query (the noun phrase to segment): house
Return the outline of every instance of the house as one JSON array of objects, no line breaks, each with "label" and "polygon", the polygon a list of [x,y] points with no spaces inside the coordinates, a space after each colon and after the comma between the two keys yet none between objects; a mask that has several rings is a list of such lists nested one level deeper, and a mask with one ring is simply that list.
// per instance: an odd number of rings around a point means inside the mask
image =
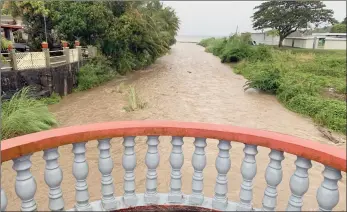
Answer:
[{"label": "house", "polygon": [[296,48],[318,49],[327,49],[334,50],[332,49],[341,50],[345,50],[346,48],[346,34],[344,33],[312,33],[312,35],[303,37],[287,37],[283,42],[283,46],[288,46]]},{"label": "house", "polygon": [[[285,38],[283,42],[283,46],[298,48],[317,49],[333,49],[346,50],[346,33],[311,33],[311,36],[304,33],[299,32],[295,32]],[[273,45],[278,45],[279,41],[279,36],[273,36],[269,35],[265,32],[254,32],[256,33],[251,33],[251,37],[253,41],[254,41],[258,44]]]},{"label": "house", "polygon": [[279,37],[277,36],[266,35],[268,34],[264,32],[254,32],[256,33],[251,33],[251,37],[253,41],[254,41],[258,44],[273,45],[278,45],[279,41]]},{"label": "house", "polygon": [[[12,16],[8,15],[1,15],[1,20],[0,24],[1,28],[1,35],[6,38],[6,39],[12,41],[14,44],[15,40],[13,33],[19,30],[23,31],[24,28],[23,28],[21,19],[17,18],[15,20]],[[28,38],[27,37],[23,32],[22,34],[24,39]]]}]

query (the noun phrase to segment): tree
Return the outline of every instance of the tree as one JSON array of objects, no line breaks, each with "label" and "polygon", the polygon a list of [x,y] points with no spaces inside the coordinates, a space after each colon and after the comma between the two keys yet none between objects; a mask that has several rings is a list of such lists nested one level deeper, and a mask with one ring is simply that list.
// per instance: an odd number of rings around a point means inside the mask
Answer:
[{"label": "tree", "polygon": [[342,24],[336,24],[332,26],[334,27],[332,27],[330,32],[333,33],[345,33],[347,32],[346,29],[346,24],[340,23]]},{"label": "tree", "polygon": [[253,19],[253,28],[257,30],[266,29],[273,29],[278,31],[280,37],[279,42],[279,47],[281,47],[283,41],[287,36],[296,31],[300,29],[305,29],[311,24],[318,26],[323,23],[333,23],[336,21],[333,17],[333,11],[329,9],[325,9],[326,5],[319,1],[269,1],[260,4],[254,8],[256,11],[251,18]]},{"label": "tree", "polygon": [[110,24],[112,24],[114,18],[111,11],[107,8],[105,4],[101,2],[90,2],[56,1],[52,1],[49,6],[51,13],[51,17],[54,23],[54,28],[59,35],[59,37],[71,43],[72,43],[76,40],[80,40],[81,45],[96,45],[104,37],[106,30]]},{"label": "tree", "polygon": [[28,34],[28,43],[29,47],[33,50],[41,50],[41,43],[46,40],[45,31],[44,27],[46,23],[47,35],[47,41],[50,47],[54,41],[53,37],[51,33],[52,29],[53,29],[53,25],[52,21],[50,17],[50,11],[47,9],[44,1],[27,0],[25,1],[18,1],[11,2],[11,13],[14,18],[20,16],[23,21],[24,26],[25,24],[24,32]]}]

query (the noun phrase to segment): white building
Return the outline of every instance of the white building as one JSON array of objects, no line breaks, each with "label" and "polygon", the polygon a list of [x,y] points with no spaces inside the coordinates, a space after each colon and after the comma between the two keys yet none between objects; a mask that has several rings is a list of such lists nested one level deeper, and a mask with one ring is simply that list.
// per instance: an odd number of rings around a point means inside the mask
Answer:
[{"label": "white building", "polygon": [[253,41],[254,41],[258,44],[273,45],[278,45],[279,41],[279,37],[277,36],[273,36],[267,35],[267,33],[258,32],[256,33],[251,33],[251,37]]},{"label": "white building", "polygon": [[[312,35],[304,36],[305,35],[300,36],[297,32],[295,35],[294,33],[285,38],[283,42],[283,46],[298,48],[317,49],[331,49],[346,50],[346,33],[312,33]],[[264,32],[264,33],[258,32],[260,33],[251,33],[252,40],[258,44],[273,45],[278,45],[279,41],[279,36],[271,36]]]},{"label": "white building", "polygon": [[346,48],[346,34],[342,33],[312,33],[312,35],[311,36],[301,37],[289,37],[285,38],[283,42],[283,46],[288,46],[296,48],[318,49],[328,49],[345,50]]}]

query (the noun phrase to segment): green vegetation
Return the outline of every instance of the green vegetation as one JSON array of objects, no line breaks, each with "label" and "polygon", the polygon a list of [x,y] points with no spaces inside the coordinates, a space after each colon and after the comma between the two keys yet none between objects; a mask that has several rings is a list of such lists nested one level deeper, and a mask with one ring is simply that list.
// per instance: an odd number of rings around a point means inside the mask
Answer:
[{"label": "green vegetation", "polygon": [[41,102],[47,105],[50,105],[55,104],[59,102],[60,102],[61,98],[60,95],[54,92],[48,97],[45,97],[40,99]]},{"label": "green vegetation", "polygon": [[10,44],[12,44],[12,42],[3,37],[1,37],[1,49],[7,49]]},{"label": "green vegetation", "polygon": [[266,1],[255,7],[255,11],[252,17],[253,21],[253,28],[256,30],[271,29],[277,31],[276,33],[279,35],[279,46],[281,46],[284,39],[290,34],[299,30],[306,29],[310,28],[310,24],[313,25],[318,26],[323,23],[334,23],[338,22],[333,18],[334,11],[330,9],[326,9],[326,5],[321,1]]},{"label": "green vegetation", "polygon": [[111,66],[111,62],[101,55],[98,55],[98,56],[94,58],[89,62],[83,66],[81,68],[77,75],[78,83],[77,91],[81,91],[89,89],[97,86],[101,84],[114,78],[117,74],[117,73]]},{"label": "green vegetation", "polygon": [[[245,85],[245,89],[254,88],[270,93],[275,94],[280,101],[289,109],[298,113],[309,116],[317,123],[339,132],[346,134],[346,52],[339,50],[329,50],[295,49],[272,47],[262,45],[256,46],[247,45],[248,42],[245,36],[235,36],[223,39],[210,39],[201,41],[199,44],[206,47],[206,51],[211,52],[217,48],[220,53],[216,55],[220,57],[222,62],[230,62],[233,57],[233,61],[241,61],[234,67],[234,73],[241,74],[248,80]],[[226,44],[220,49],[219,44],[223,42]]]},{"label": "green vegetation", "polygon": [[124,110],[128,111],[126,112],[134,111],[138,109],[144,109],[147,104],[144,102],[142,102],[138,95],[134,86],[129,86],[128,89],[128,105],[124,107]]},{"label": "green vegetation", "polygon": [[346,24],[344,24],[340,23],[342,24],[337,24],[333,25],[332,29],[331,27],[331,32],[334,33],[345,33],[347,32],[346,27],[347,29]]},{"label": "green vegetation", "polygon": [[29,95],[30,91],[30,87],[27,87],[18,92],[8,101],[2,103],[2,126],[1,131],[2,139],[5,139],[13,137],[50,129],[52,127],[57,124],[57,122],[52,114],[48,110],[47,105],[41,101],[30,97]]},{"label": "green vegetation", "polygon": [[26,1],[11,2],[10,10],[13,16],[21,16],[26,27],[26,33],[28,33],[28,44],[32,50],[37,50],[41,49],[41,42],[45,40],[44,23],[44,16],[45,16],[48,34],[47,35],[47,41],[50,48],[55,43],[59,43],[65,39],[71,46],[75,40],[79,40],[82,46],[91,45],[97,46],[104,56],[111,61],[112,68],[117,72],[124,75],[127,71],[140,69],[152,64],[155,60],[169,51],[171,45],[175,43],[175,36],[179,26],[179,20],[172,8],[163,6],[158,0],[146,1],[92,1],[88,2],[64,1],[50,1],[24,0]]}]

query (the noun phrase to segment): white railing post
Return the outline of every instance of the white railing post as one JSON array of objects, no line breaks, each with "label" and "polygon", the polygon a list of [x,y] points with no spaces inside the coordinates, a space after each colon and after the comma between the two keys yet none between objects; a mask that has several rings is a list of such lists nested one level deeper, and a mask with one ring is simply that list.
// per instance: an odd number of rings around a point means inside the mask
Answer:
[{"label": "white railing post", "polygon": [[179,137],[173,136],[171,142],[172,146],[172,150],[170,156],[171,172],[170,191],[168,197],[168,202],[173,203],[182,203],[183,199],[182,192],[181,193],[182,182],[181,180],[182,176],[181,172],[181,168],[183,165],[184,160],[184,156],[182,150],[183,141],[183,137]]},{"label": "white railing post", "polygon": [[7,206],[7,198],[5,193],[3,189],[1,187],[1,209],[0,207],[1,211],[5,211]]},{"label": "white railing post", "polygon": [[325,166],[325,168],[323,172],[324,179],[317,191],[316,198],[318,202],[320,212],[321,211],[332,211],[333,208],[338,204],[339,200],[339,198],[338,181],[342,178],[341,171],[338,170],[328,166]]},{"label": "white railing post", "polygon": [[284,158],[283,153],[282,151],[273,150],[273,148],[269,154],[270,160],[270,162],[266,170],[265,176],[267,184],[267,186],[265,190],[263,199],[262,203],[263,207],[262,206],[262,211],[274,211],[276,207],[277,203],[277,187],[280,183],[282,180],[282,169],[281,162]]},{"label": "white railing post", "polygon": [[194,173],[192,179],[192,193],[189,197],[189,204],[194,205],[200,205],[204,202],[203,185],[203,171],[206,165],[206,155],[204,150],[207,144],[206,143],[206,138],[195,138],[194,145],[195,145],[195,149],[192,158],[192,165],[194,169]]},{"label": "white railing post", "polygon": [[35,211],[37,210],[37,206],[36,202],[34,198],[36,192],[37,186],[36,182],[33,176],[30,171],[31,166],[32,164],[30,160],[31,154],[14,159],[13,163],[14,161],[13,168],[17,173],[15,185],[15,190],[17,195],[21,200],[22,201],[21,206],[21,211]]},{"label": "white railing post", "polygon": [[312,167],[311,161],[305,158],[301,157],[298,156],[296,162],[295,160],[296,168],[296,169],[294,173],[291,177],[290,182],[291,195],[288,203],[286,211],[301,211],[303,204],[303,196],[307,191],[309,187],[308,169]]},{"label": "white railing post", "polygon": [[257,170],[257,166],[255,157],[258,152],[256,147],[258,146],[245,144],[245,146],[243,150],[245,154],[241,167],[241,173],[243,178],[243,182],[242,182],[239,196],[240,198],[240,202],[237,207],[237,211],[249,211],[253,210],[252,200],[253,198],[253,178],[255,177]]},{"label": "white railing post", "polygon": [[92,209],[91,205],[89,203],[89,195],[87,182],[87,178],[89,170],[88,164],[85,157],[86,147],[85,149],[86,142],[81,142],[79,143],[74,143],[73,146],[74,159],[73,168],[72,167],[73,174],[76,179],[75,191],[76,191],[75,197],[76,199],[75,210],[78,211],[91,211]]},{"label": "white railing post", "polygon": [[157,189],[157,173],[156,169],[159,164],[160,158],[158,151],[158,147],[157,147],[159,143],[158,136],[148,136],[147,141],[148,149],[146,155],[145,162],[147,167],[146,184],[146,190],[144,195],[144,199],[146,204],[156,204],[158,200]]},{"label": "white railing post", "polygon": [[112,175],[113,165],[113,161],[110,154],[110,150],[111,146],[110,142],[111,138],[106,138],[108,139],[102,139],[98,140],[98,148],[100,152],[99,156],[98,167],[102,175],[101,182],[101,194],[102,192],[101,206],[104,210],[108,211],[109,210],[113,210],[117,208],[117,204],[116,200],[114,196],[114,187]]},{"label": "white railing post", "polygon": [[125,169],[124,182],[124,189],[123,202],[128,206],[136,206],[137,202],[137,197],[135,191],[135,177],[134,170],[136,166],[136,155],[134,150],[135,142],[135,138],[134,136],[130,136],[128,137],[124,137],[123,145],[124,147],[124,151],[122,161],[123,168]]},{"label": "white railing post", "polygon": [[227,174],[230,169],[231,165],[231,163],[229,151],[231,149],[231,145],[229,141],[220,140],[218,145],[219,151],[218,156],[215,163],[216,168],[218,173],[215,186],[215,192],[214,197],[212,201],[212,206],[214,209],[221,210],[225,210],[228,205],[228,199],[227,195],[228,191],[228,181]]},{"label": "white railing post", "polygon": [[43,158],[46,162],[45,172],[44,177],[45,181],[49,188],[49,209],[53,211],[64,210],[64,202],[63,197],[62,190],[60,186],[63,179],[63,173],[59,165],[58,160],[59,157],[58,148],[54,148],[52,149],[44,150],[44,153]]}]

